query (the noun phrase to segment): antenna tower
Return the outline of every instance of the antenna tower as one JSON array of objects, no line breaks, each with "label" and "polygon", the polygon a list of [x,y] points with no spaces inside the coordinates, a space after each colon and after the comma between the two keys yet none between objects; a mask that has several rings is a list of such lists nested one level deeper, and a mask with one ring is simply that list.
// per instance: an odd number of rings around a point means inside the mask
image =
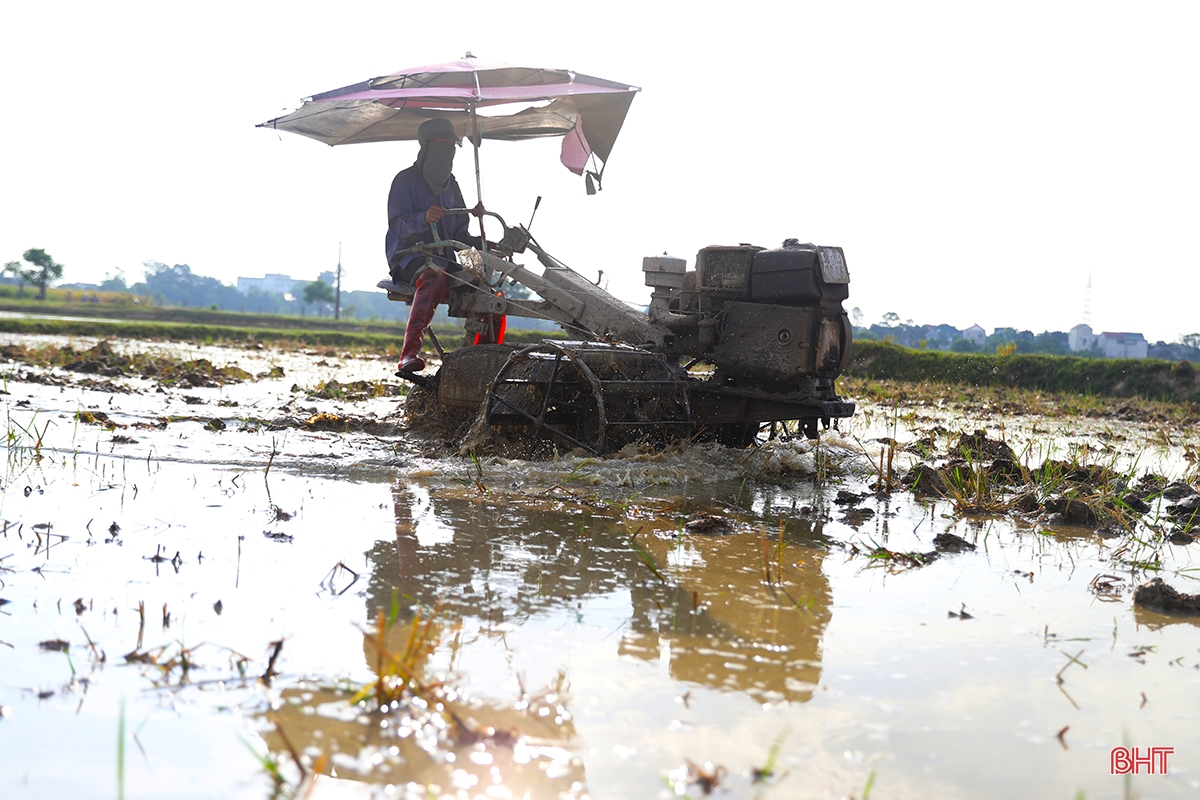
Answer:
[{"label": "antenna tower", "polygon": [[1085,294],[1083,312],[1083,318],[1082,322],[1090,327],[1091,323],[1092,280],[1091,279],[1091,273],[1089,273],[1088,281]]},{"label": "antenna tower", "polygon": [[335,308],[335,320],[340,320],[340,300],[341,288],[342,268],[341,261],[342,243],[339,241],[339,253],[336,272],[336,285]]}]

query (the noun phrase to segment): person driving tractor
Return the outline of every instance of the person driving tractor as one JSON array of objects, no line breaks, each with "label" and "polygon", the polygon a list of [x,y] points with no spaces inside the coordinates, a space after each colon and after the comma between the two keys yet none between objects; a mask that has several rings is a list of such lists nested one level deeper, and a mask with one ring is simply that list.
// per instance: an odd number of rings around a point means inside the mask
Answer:
[{"label": "person driving tractor", "polygon": [[[393,180],[388,196],[388,226],[385,247],[393,283],[415,286],[398,368],[399,373],[414,373],[423,370],[426,364],[420,355],[425,330],[432,320],[436,307],[446,295],[446,274],[462,270],[448,247],[429,255],[407,251],[415,245],[440,240],[453,240],[482,248],[482,238],[468,234],[469,218],[464,215],[445,215],[447,208],[465,208],[462,191],[452,173],[453,160],[459,141],[450,120],[435,117],[422,123],[418,130],[419,153],[414,164],[398,173]],[[470,211],[475,217],[482,217],[484,209],[481,201]]]}]

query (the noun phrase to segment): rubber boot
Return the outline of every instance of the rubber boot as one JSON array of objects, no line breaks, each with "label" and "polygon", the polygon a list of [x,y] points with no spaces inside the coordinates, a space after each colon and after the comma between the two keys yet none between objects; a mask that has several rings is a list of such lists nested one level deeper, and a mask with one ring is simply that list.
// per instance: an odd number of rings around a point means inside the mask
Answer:
[{"label": "rubber boot", "polygon": [[436,308],[445,295],[446,280],[444,271],[438,269],[428,269],[417,276],[416,287],[408,320],[398,370],[400,372],[418,372],[425,368],[425,361],[419,357],[425,331],[432,320]]}]

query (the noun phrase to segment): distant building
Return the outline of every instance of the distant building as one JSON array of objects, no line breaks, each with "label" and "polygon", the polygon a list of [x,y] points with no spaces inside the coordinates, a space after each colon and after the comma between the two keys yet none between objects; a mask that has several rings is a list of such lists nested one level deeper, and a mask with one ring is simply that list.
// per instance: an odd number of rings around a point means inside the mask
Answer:
[{"label": "distant building", "polygon": [[1096,346],[1106,358],[1116,358],[1143,359],[1147,357],[1148,343],[1141,333],[1117,332],[1103,332],[1096,339]]},{"label": "distant building", "polygon": [[981,326],[975,324],[970,327],[962,330],[962,338],[966,339],[979,347],[984,346],[986,339],[986,332]]},{"label": "distant building", "polygon": [[253,287],[261,292],[284,295],[292,293],[302,281],[296,280],[287,275],[279,274],[267,274],[262,278],[253,278],[237,277],[237,290],[246,296]]},{"label": "distant building", "polygon": [[1090,326],[1083,323],[1072,328],[1068,333],[1068,349],[1072,352],[1086,352],[1090,351],[1095,347],[1096,339]]}]

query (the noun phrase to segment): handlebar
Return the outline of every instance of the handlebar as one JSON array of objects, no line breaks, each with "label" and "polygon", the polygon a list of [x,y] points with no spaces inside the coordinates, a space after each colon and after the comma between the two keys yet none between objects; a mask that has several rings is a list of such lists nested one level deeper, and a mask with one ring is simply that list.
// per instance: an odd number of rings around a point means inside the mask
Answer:
[{"label": "handlebar", "polygon": [[[472,213],[472,209],[460,208],[444,209],[444,215],[460,215]],[[501,226],[506,230],[508,227],[503,218],[497,213],[485,210],[482,215],[484,215],[493,217],[500,222]]]}]

